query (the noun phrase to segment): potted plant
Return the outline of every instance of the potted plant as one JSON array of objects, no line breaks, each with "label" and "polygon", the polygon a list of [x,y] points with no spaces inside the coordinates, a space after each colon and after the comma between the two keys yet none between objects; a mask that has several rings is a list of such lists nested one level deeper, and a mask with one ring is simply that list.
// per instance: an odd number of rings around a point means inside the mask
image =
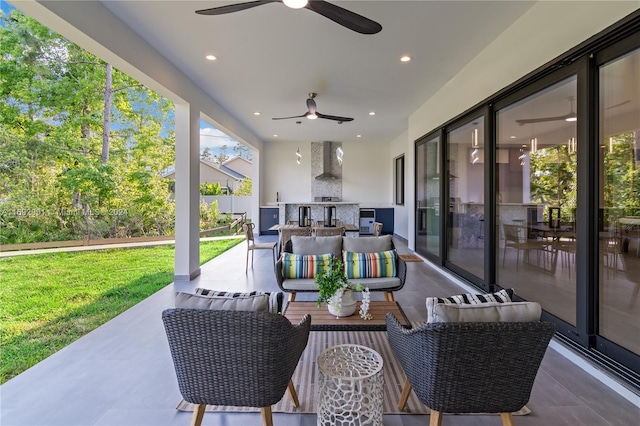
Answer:
[{"label": "potted plant", "polygon": [[360,284],[350,284],[345,275],[342,261],[331,259],[327,271],[315,276],[315,281],[318,288],[319,294],[317,302],[319,308],[323,302],[327,304],[329,312],[337,317],[351,316],[355,311],[356,307],[356,301],[353,295],[353,291],[358,291],[363,292],[363,303],[361,308],[360,315],[365,319],[372,318],[368,312],[369,289]]}]

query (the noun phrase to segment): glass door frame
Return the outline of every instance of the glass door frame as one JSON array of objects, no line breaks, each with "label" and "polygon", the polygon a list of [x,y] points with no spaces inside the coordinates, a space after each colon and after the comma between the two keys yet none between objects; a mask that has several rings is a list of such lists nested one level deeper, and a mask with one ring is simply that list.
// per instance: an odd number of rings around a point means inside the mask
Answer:
[{"label": "glass door frame", "polygon": [[[444,177],[441,183],[441,209],[442,219],[440,252],[443,266],[486,292],[491,292],[495,289],[490,285],[494,272],[494,262],[491,262],[492,248],[495,241],[488,230],[491,223],[495,223],[495,194],[488,190],[488,180],[495,158],[493,132],[493,118],[490,113],[490,106],[484,106],[458,117],[452,122],[443,127],[442,132],[443,149],[441,153],[442,168]],[[446,249],[450,242],[448,229],[450,224],[449,212],[450,196],[449,179],[450,173],[448,160],[450,151],[449,133],[477,119],[482,119],[484,127],[485,154],[483,175],[484,183],[484,214],[485,220],[483,224],[484,242],[484,276],[480,278],[461,267],[453,263],[447,258]]]},{"label": "glass door frame", "polygon": [[[593,127],[592,131],[593,139],[589,144],[592,149],[590,153],[593,170],[599,170],[600,166],[599,146],[600,142],[599,95],[600,91],[599,78],[600,68],[610,62],[635,50],[640,49],[640,33],[636,33],[598,52],[590,62],[591,93],[592,97],[589,112],[590,121]],[[599,352],[626,365],[639,364],[640,356],[598,334],[600,301],[599,296],[599,262],[592,262],[593,269],[592,274],[593,280],[591,289],[593,294],[590,307],[592,314],[592,338],[591,345]],[[598,199],[598,182],[596,176],[591,176],[593,181],[591,186],[593,201],[591,229],[598,230],[598,212],[599,206]],[[594,259],[598,259],[598,233],[594,231],[592,236],[593,252]],[[628,374],[625,369],[611,362],[607,362],[610,368],[614,368],[620,374],[624,375]]]},{"label": "glass door frame", "polygon": [[[418,246],[417,242],[419,237],[418,232],[419,228],[418,224],[419,218],[418,205],[419,193],[418,195],[419,186],[416,181],[414,187],[413,207],[415,212],[414,225],[414,241],[416,241],[416,252],[423,256],[432,262],[437,264],[443,267],[444,249],[442,242],[443,231],[445,232],[444,224],[442,219],[445,211],[442,198],[444,183],[444,179],[441,178],[439,184],[440,198],[439,213],[440,221],[439,226],[440,238],[440,242],[438,255],[428,251],[418,250]],[[425,145],[434,139],[439,138],[440,147],[444,147],[443,142],[444,133],[442,129],[438,129],[425,135],[414,142],[414,175],[417,179],[419,167],[418,163],[419,159],[417,154],[419,145]],[[438,162],[441,177],[444,173],[444,158],[443,153],[444,149],[441,148],[439,157],[435,160]]]},{"label": "glass door frame", "polygon": [[[572,76],[577,76],[577,110],[578,120],[576,132],[578,141],[586,141],[588,137],[587,125],[590,119],[580,119],[587,116],[587,106],[585,97],[586,75],[586,58],[553,71],[532,83],[513,91],[493,104],[492,122],[495,126],[497,118],[497,112],[504,108],[516,103]],[[592,265],[586,260],[588,244],[577,244],[576,256],[576,322],[575,326],[543,310],[542,320],[554,322],[562,335],[582,346],[587,347],[592,335],[589,329],[590,320],[588,310],[589,302],[593,279],[586,278],[592,274]],[[591,179],[589,170],[586,149],[587,143],[579,143],[577,151],[577,179],[578,183],[577,200],[577,222],[576,237],[578,241],[587,241],[587,235],[590,231],[588,225],[591,221],[588,204],[590,197],[586,196],[585,192]],[[494,230],[494,249],[492,261],[494,266],[492,280],[492,284],[497,288],[501,288],[497,285],[495,272],[497,267],[498,240]],[[495,192],[497,177],[494,163],[491,178],[491,190]],[[495,164],[496,137],[494,133],[492,150]],[[493,205],[493,219],[496,220],[496,201],[494,196]],[[590,283],[585,286],[579,283]],[[516,296],[515,300],[522,300]]]}]

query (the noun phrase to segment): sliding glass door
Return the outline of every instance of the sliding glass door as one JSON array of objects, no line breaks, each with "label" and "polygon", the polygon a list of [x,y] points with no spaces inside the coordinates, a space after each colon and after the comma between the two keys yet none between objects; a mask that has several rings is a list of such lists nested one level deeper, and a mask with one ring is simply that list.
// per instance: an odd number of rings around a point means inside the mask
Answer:
[{"label": "sliding glass door", "polygon": [[600,98],[598,111],[600,127],[599,160],[599,234],[598,257],[599,269],[598,292],[598,334],[636,354],[640,354],[640,229],[640,49],[605,62],[599,69]]},{"label": "sliding glass door", "polygon": [[485,217],[484,194],[484,165],[485,161],[484,118],[478,117],[456,126],[451,130],[447,132],[447,183],[449,196],[447,230],[446,260],[452,264],[480,279],[484,279],[484,223]]},{"label": "sliding glass door", "polygon": [[497,111],[496,176],[497,209],[496,246],[496,282],[503,287],[513,287],[518,295],[526,300],[539,302],[545,310],[572,325],[576,326],[576,249],[577,149],[579,144],[576,131],[577,115],[576,111],[577,77],[573,75]]},{"label": "sliding glass door", "polygon": [[441,216],[440,215],[440,180],[441,176],[439,164],[439,156],[441,143],[439,136],[434,136],[418,143],[416,147],[416,222],[415,226],[416,232],[416,251],[421,254],[433,257],[439,257]]}]

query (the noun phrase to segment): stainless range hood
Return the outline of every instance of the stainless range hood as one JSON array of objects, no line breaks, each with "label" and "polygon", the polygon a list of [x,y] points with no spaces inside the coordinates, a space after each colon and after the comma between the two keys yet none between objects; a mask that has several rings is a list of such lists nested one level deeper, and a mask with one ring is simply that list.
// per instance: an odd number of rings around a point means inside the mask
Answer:
[{"label": "stainless range hood", "polygon": [[323,162],[323,166],[322,173],[314,178],[317,180],[334,180],[341,179],[341,177],[337,176],[332,173],[332,169],[333,151],[331,142],[325,141],[323,144],[323,156],[322,160]]}]

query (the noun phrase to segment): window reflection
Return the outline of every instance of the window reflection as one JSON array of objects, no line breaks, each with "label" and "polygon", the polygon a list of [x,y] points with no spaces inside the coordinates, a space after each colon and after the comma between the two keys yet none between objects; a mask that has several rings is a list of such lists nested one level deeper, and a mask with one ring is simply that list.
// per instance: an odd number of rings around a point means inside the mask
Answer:
[{"label": "window reflection", "polygon": [[418,146],[416,152],[417,166],[416,175],[421,178],[417,179],[416,222],[416,251],[424,254],[429,253],[439,257],[440,229],[440,208],[439,204],[440,194],[440,170],[439,166],[440,138],[436,137]]},{"label": "window reflection", "polygon": [[485,160],[484,119],[480,116],[448,133],[448,180],[450,200],[449,209],[447,259],[451,262],[480,278],[484,279],[484,164]]},{"label": "window reflection", "polygon": [[600,237],[599,252],[600,275],[599,280],[599,334],[616,343],[636,353],[640,354],[640,326],[637,320],[640,316],[639,292],[640,288],[640,58],[640,51],[636,51],[604,66],[600,70],[600,141],[599,233]]},{"label": "window reflection", "polygon": [[545,310],[573,325],[576,321],[576,291],[575,278],[577,174],[577,151],[579,143],[576,133],[576,77],[573,76],[497,112],[496,190],[497,194],[497,283],[504,287],[514,287],[517,294],[527,300],[539,302]]}]

